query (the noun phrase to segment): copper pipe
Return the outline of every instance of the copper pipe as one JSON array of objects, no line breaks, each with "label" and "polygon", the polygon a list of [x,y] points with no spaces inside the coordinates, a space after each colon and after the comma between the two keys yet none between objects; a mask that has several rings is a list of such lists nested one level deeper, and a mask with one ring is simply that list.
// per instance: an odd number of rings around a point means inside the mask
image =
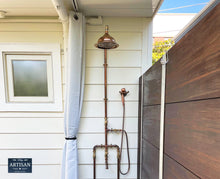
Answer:
[{"label": "copper pipe", "polygon": [[104,65],[103,63],[104,69],[104,105],[105,105],[104,109],[105,113],[104,117],[105,123],[104,121],[105,131],[105,144],[103,145],[98,145],[94,146],[93,150],[93,154],[94,174],[94,179],[96,178],[96,148],[104,148],[105,150],[105,156],[104,154],[105,160],[105,165],[107,170],[108,168],[108,148],[117,148],[118,158],[117,166],[118,164],[117,177],[119,179],[120,175],[120,150],[119,146],[115,145],[108,145],[108,117],[107,104],[108,100],[107,95],[107,65],[108,67],[107,60],[107,49],[113,49],[118,47],[119,46],[116,42],[115,39],[108,34],[108,26],[106,26],[105,29],[105,34],[100,38],[99,39],[97,44],[94,45],[98,48],[103,49],[104,49]]},{"label": "copper pipe", "polygon": [[119,170],[122,175],[125,175],[129,173],[130,169],[130,157],[129,150],[128,137],[127,132],[123,129],[108,129],[107,132],[111,132],[118,133],[122,132],[120,133],[125,134],[126,139],[126,143],[127,147],[126,145],[127,151],[128,163],[128,167],[127,171],[123,173],[121,170],[120,166],[121,166],[122,149],[123,139],[121,141],[120,153],[119,164]]},{"label": "copper pipe", "polygon": [[93,178],[95,179],[96,177],[96,147],[94,147],[93,150]]},{"label": "copper pipe", "polygon": [[108,169],[108,146],[107,148],[108,142],[107,132],[108,126],[108,120],[107,115],[108,117],[107,110],[107,99],[108,101],[107,96],[107,49],[104,49],[104,65],[103,63],[104,67],[104,95],[105,111],[105,147],[106,145],[105,150],[105,161],[106,169]]},{"label": "copper pipe", "polygon": [[[106,169],[108,169],[108,148],[117,148],[117,179],[121,178],[120,177],[120,172],[122,175],[126,175],[130,170],[130,159],[129,150],[128,137],[127,133],[124,129],[125,111],[125,97],[129,92],[130,91],[126,91],[125,88],[122,88],[120,92],[122,100],[123,110],[123,116],[122,129],[108,129],[107,112],[107,70],[107,51],[105,48],[104,59],[104,83],[105,87],[104,89],[105,99],[104,97],[105,105],[105,145],[95,145],[93,148],[93,178],[96,179],[96,149],[99,148],[104,148],[105,150],[105,159]],[[128,168],[126,172],[123,173],[121,170],[121,160],[123,144],[123,134],[125,134],[127,147],[128,164]],[[121,142],[121,146],[120,149],[118,145],[108,145],[107,140],[108,131],[109,132],[117,132],[115,133],[121,132],[122,134]]]},{"label": "copper pipe", "polygon": [[120,179],[120,150],[118,145],[95,145],[93,148],[93,179],[96,179],[96,149],[99,148],[106,148],[104,149],[109,148],[116,148],[117,150],[117,179]]}]

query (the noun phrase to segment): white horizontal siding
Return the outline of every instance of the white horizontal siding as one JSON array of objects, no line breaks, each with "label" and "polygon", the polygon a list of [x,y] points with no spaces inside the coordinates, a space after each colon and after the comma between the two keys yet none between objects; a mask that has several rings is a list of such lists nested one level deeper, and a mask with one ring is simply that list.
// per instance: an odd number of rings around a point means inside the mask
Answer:
[{"label": "white horizontal siding", "polygon": [[[8,158],[32,158],[32,161],[33,165],[60,165],[62,160],[62,151],[63,150],[60,149],[56,150],[7,150],[1,150],[0,166],[1,165],[7,165],[8,163]],[[80,149],[79,152],[79,164],[88,165],[92,165],[93,163],[93,158],[91,154],[92,152],[93,154],[93,149]],[[109,164],[117,164],[117,154],[116,150],[110,148],[109,153]],[[104,156],[104,150],[102,149],[98,149],[96,155],[96,163],[99,164],[103,164]],[[137,163],[137,149],[130,149],[130,153],[131,161],[132,165]],[[127,150],[123,148],[122,155],[122,159],[121,163],[126,165],[127,161]]]},{"label": "white horizontal siding", "polygon": [[[79,141],[78,142],[78,147],[80,148],[89,149],[93,148],[93,146],[97,145],[104,144],[104,133],[102,134],[79,134],[78,137]],[[121,140],[120,136],[122,136],[119,134],[109,134],[108,139],[109,144],[115,144],[120,145]],[[137,146],[137,134],[135,133],[129,133],[128,135],[129,141],[130,139],[129,147],[135,149]],[[123,141],[125,142],[125,140]],[[125,145],[125,143],[123,144]]]},{"label": "white horizontal siding", "polygon": [[[93,154],[93,150],[91,149],[80,149],[79,152],[79,164],[84,165],[92,165],[93,163],[93,158],[91,154]],[[96,156],[96,163],[100,165],[103,164],[101,165],[105,164],[102,162],[105,161],[104,153],[105,155],[104,149],[97,149]],[[109,164],[117,164],[117,153],[116,149],[109,149]],[[129,151],[131,162],[131,164],[137,164],[137,149],[130,149]],[[127,163],[127,151],[128,150],[124,149],[122,151],[122,158],[121,163],[124,165],[128,164]]]},{"label": "white horizontal siding", "polygon": [[[49,134],[63,134],[63,118],[0,118],[0,134],[17,134],[21,133],[26,134],[42,134],[40,133]],[[93,118],[89,117],[91,118],[83,118],[82,117],[80,126],[79,133],[102,133],[104,132],[103,123],[103,118]],[[126,118],[125,129],[129,132],[136,132],[137,130],[137,118]],[[109,127],[112,128],[121,128],[122,118],[109,118]],[[96,121],[96,125],[94,125],[94,121]],[[24,126],[28,126],[29,127],[24,127]]]},{"label": "white horizontal siding", "polygon": [[[103,19],[103,25],[99,26],[93,26],[87,25],[86,62],[86,75],[85,94],[78,138],[80,179],[93,179],[93,154],[92,150],[94,145],[104,144],[104,88],[103,61],[104,54],[103,50],[97,49],[93,46],[104,32],[104,25],[108,24],[110,29],[110,33],[120,45],[117,49],[107,51],[108,63],[108,128],[121,128],[122,120],[122,109],[121,98],[119,91],[124,87],[131,92],[126,96],[126,109],[125,128],[128,133],[131,161],[131,170],[128,175],[120,177],[122,178],[137,179],[137,142],[138,120],[138,79],[141,74],[143,49],[142,45],[143,37],[143,18],[115,18],[107,17]],[[62,150],[64,142],[63,125],[64,112],[0,112],[0,157],[0,168],[1,178],[6,179],[59,179],[61,170]],[[0,42],[26,42],[49,43],[60,43],[63,47],[62,26],[60,23],[0,23]],[[117,154],[115,150],[109,150],[109,170],[105,170],[104,161],[104,153],[103,149],[97,149],[97,178],[104,179],[116,179],[116,158]],[[33,158],[33,174],[7,174],[7,158]],[[65,96],[66,76],[65,77],[66,69],[63,51],[61,50],[62,85],[63,89],[63,101]],[[115,144],[120,145],[121,134],[109,134],[108,139],[109,144]],[[127,156],[124,142],[122,161],[122,169],[125,170],[127,166]]]},{"label": "white horizontal siding", "polygon": [[0,145],[0,149],[61,149],[63,145],[64,137],[64,135],[62,134],[1,134],[0,137],[0,141],[1,141]]},{"label": "white horizontal siding", "polygon": [[0,134],[3,133],[63,133],[63,118],[18,118],[14,117],[16,118],[0,118]]},{"label": "white horizontal siding", "polygon": [[[103,117],[99,118],[93,118],[89,117],[91,118],[81,118],[80,128],[79,129],[79,133],[104,133],[104,122]],[[137,131],[138,125],[137,118],[130,118],[126,117],[125,120],[125,130],[130,133],[136,133]],[[121,129],[122,123],[122,118],[108,118],[108,127],[111,128],[117,129]],[[95,122],[95,126],[94,124]]]},{"label": "white horizontal siding", "polygon": [[[63,113],[61,112],[20,112],[0,112],[0,174],[1,172],[0,178],[5,179],[53,179],[59,179],[61,174],[61,163],[63,142],[64,138],[63,133]],[[25,43],[23,42],[34,43],[59,43],[63,47],[62,28],[61,23],[0,23],[0,42],[18,42]],[[7,164],[8,158],[33,158],[33,173],[29,174],[8,174]]]},{"label": "white horizontal siding", "polygon": [[19,32],[19,34],[14,32],[0,32],[0,37],[1,37],[0,41],[3,42],[13,42],[11,43],[18,42],[23,42],[44,43],[53,43],[62,42],[62,32]]},{"label": "white horizontal siding", "polygon": [[12,32],[16,33],[21,32],[62,32],[62,27],[61,23],[0,23],[0,32]]},{"label": "white horizontal siding", "polygon": [[[103,102],[84,102],[83,104],[82,115],[80,116],[85,117],[104,117],[104,107]],[[109,102],[108,105],[108,117],[122,117],[122,110],[123,108],[121,102]],[[137,117],[138,115],[138,102],[127,102],[126,105],[125,111],[125,115],[128,117]]]},{"label": "white horizontal siding", "polygon": [[[126,109],[125,113],[126,117],[125,122],[125,129],[128,133],[132,164],[130,173],[125,176],[120,176],[123,178],[137,178],[137,142],[138,120],[138,83],[142,68],[142,58],[143,18],[104,18],[104,22],[102,26],[87,26],[86,63],[85,95],[84,99],[80,129],[80,132],[88,132],[89,136],[83,135],[79,135],[79,140],[88,145],[85,146],[79,146],[79,159],[81,164],[80,169],[84,168],[80,173],[80,178],[92,178],[93,170],[93,166],[87,162],[91,159],[92,153],[91,144],[95,145],[104,144],[104,134],[96,135],[100,133],[104,133],[104,104],[103,100],[104,96],[104,71],[103,67],[104,55],[104,51],[95,48],[94,44],[97,43],[98,38],[104,34],[104,25],[109,24],[109,34],[114,37],[119,44],[118,49],[107,50],[107,59],[108,67],[107,71],[108,95],[108,128],[121,128],[123,109],[119,92],[121,88],[125,88],[130,91],[126,98]],[[106,171],[104,164],[104,150],[100,149],[97,152],[97,178],[116,178],[116,153],[114,150],[110,150],[109,157],[109,162],[115,165],[110,165],[110,169]],[[120,145],[120,134],[109,134],[107,143]],[[127,164],[126,151],[122,156],[123,158],[122,164]],[[87,170],[86,174],[82,172]]]},{"label": "white horizontal siding", "polygon": [[52,112],[48,113],[46,112],[42,113],[36,112],[2,112],[1,110],[0,114],[0,118],[37,118],[35,117],[40,118],[57,118],[64,117],[64,114],[61,112]]},{"label": "white horizontal siding", "polygon": [[[108,84],[138,84],[138,78],[140,77],[141,73],[141,69],[139,68],[108,68],[107,73],[108,77],[107,78]],[[86,75],[85,84],[104,84],[104,77],[103,79],[104,69],[102,68],[86,68]]]},{"label": "white horizontal siding", "polygon": [[[108,50],[107,53],[108,62],[108,66],[109,68],[112,67],[141,67],[141,51],[124,51]],[[86,62],[87,60],[86,66],[89,67],[103,67],[104,59],[103,60],[104,54],[104,52],[100,50],[87,50],[86,55]]]},{"label": "white horizontal siding", "polygon": [[0,166],[1,178],[4,179],[59,179],[61,175],[61,165],[34,165],[32,169],[32,173],[8,173],[8,166]]},{"label": "white horizontal siding", "polygon": [[[132,32],[134,33],[128,32],[110,32],[110,35],[114,37],[119,45],[120,46],[116,49],[114,49],[111,51],[122,50],[141,50],[142,46],[142,34],[138,32]],[[94,44],[98,42],[97,41],[103,33],[99,32],[87,32],[87,38],[86,49],[92,49],[102,51],[101,49],[97,49]],[[103,30],[104,32],[104,29]]]},{"label": "white horizontal siding", "polygon": [[[40,179],[60,179],[61,173],[61,166],[59,165],[33,165],[32,173],[26,174],[22,173],[16,174],[17,173],[8,174],[8,167],[6,166],[0,166],[1,176],[1,178],[8,179],[35,179],[33,178]],[[109,165],[109,170],[105,170],[105,166],[103,165],[97,165],[97,179],[115,179],[116,177],[116,166],[114,165]],[[79,165],[79,169],[80,173],[79,179],[93,179],[93,166],[91,165]],[[136,165],[131,165],[131,171],[128,175],[119,177],[121,178],[136,179],[136,174],[135,176],[136,170]]]},{"label": "white horizontal siding", "polygon": [[[9,134],[1,134],[0,137],[0,150],[13,149],[60,149],[63,147],[64,139],[64,135],[62,134]],[[95,133],[96,134],[93,133],[89,134],[79,134],[78,137],[78,147],[81,148],[88,149],[93,148],[94,145],[99,144],[103,144],[104,142],[104,132],[103,134]],[[137,134],[135,133],[128,133],[128,136],[131,142],[130,143],[130,148],[136,148],[137,146]],[[120,143],[120,135],[118,134],[109,134],[109,143],[111,144],[115,144],[119,145]]]},{"label": "white horizontal siding", "polygon": [[[96,168],[97,173],[97,177],[95,178],[104,179],[116,179],[117,177],[117,172],[116,174],[117,168],[117,166],[115,165],[109,165],[109,169],[107,170],[105,169],[105,165],[97,165]],[[80,172],[79,179],[93,179],[93,166],[91,165],[80,165],[79,168]],[[137,179],[136,175],[137,171],[137,169],[136,165],[131,165],[131,167],[130,172],[126,175],[121,175],[120,178],[133,179]],[[122,169],[123,171],[126,170],[126,166],[123,166],[122,164]]]},{"label": "white horizontal siding", "polygon": [[62,150],[60,149],[56,150],[2,150],[0,151],[1,155],[0,162],[1,165],[7,165],[8,163],[8,158],[32,158],[32,164],[35,165],[60,165],[61,163],[62,154]]},{"label": "white horizontal siding", "polygon": [[[108,100],[111,101],[121,101],[121,96],[119,92],[122,89],[120,88],[125,88],[129,90],[129,92],[127,96],[126,97],[126,101],[137,101],[138,97],[138,86],[137,84],[131,85],[120,84],[118,85],[108,85],[108,90],[107,88],[108,96]],[[104,91],[104,86],[102,85],[85,85],[85,92],[84,101],[103,101]],[[96,92],[99,91],[99,93]]]}]

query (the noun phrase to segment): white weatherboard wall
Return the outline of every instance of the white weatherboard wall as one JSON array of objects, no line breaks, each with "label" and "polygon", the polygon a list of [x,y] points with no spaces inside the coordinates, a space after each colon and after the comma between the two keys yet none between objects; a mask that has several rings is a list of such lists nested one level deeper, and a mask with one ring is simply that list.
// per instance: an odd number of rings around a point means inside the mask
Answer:
[{"label": "white weatherboard wall", "polygon": [[[109,32],[116,40],[120,44],[119,48],[112,50],[108,50],[108,106],[109,128],[121,128],[122,118],[122,108],[121,99],[119,93],[120,89],[124,87],[130,92],[126,98],[126,110],[125,129],[128,133],[130,150],[131,164],[131,169],[129,174],[120,178],[137,179],[137,146],[138,116],[138,79],[146,65],[147,57],[143,57],[147,50],[147,46],[142,39],[147,39],[143,30],[147,28],[152,19],[140,18],[114,18],[106,17],[102,26],[87,26],[86,63],[86,67],[85,94],[81,121],[78,138],[79,156],[79,166],[80,174],[79,179],[93,179],[93,154],[92,149],[94,145],[100,144],[104,144],[104,104],[103,100],[104,96],[104,76],[103,71],[104,51],[96,48],[94,46],[100,36],[104,35],[104,25],[109,25]],[[63,128],[63,112],[0,112],[0,179],[60,179],[61,159],[62,149],[64,141]],[[0,23],[0,42],[25,42],[60,43],[63,47],[62,28],[61,23]],[[97,150],[97,178],[104,179],[116,179],[116,159],[117,153],[113,150],[109,150],[109,170],[105,170],[104,159],[104,150]],[[33,174],[7,174],[7,158],[14,158],[33,158]],[[120,145],[120,134],[109,134],[109,144],[116,144]],[[122,169],[125,170],[127,166],[126,153],[124,149],[122,164],[123,163]],[[63,60],[62,64],[63,78],[63,90],[65,86],[65,64]]]},{"label": "white weatherboard wall", "polygon": [[[138,18],[115,18],[105,17],[102,26],[87,26],[86,63],[85,95],[80,128],[79,145],[80,179],[88,178],[92,179],[93,175],[93,166],[92,149],[94,145],[104,144],[104,85],[104,71],[103,67],[104,59],[104,50],[95,48],[94,45],[97,41],[104,33],[104,26],[109,24],[109,34],[114,37],[119,45],[118,49],[107,50],[108,74],[108,112],[109,128],[121,128],[122,124],[122,106],[119,91],[124,87],[130,92],[126,98],[126,110],[125,129],[128,133],[131,159],[131,169],[128,175],[120,177],[122,178],[137,179],[137,150],[138,112],[138,87],[139,77],[142,73],[142,67],[147,59],[142,56],[143,52],[147,50],[147,48],[143,42],[144,36],[143,29],[145,28],[146,20],[149,24],[152,19]],[[115,179],[117,170],[116,167],[116,159],[117,155],[115,150],[110,150],[109,159],[110,167],[109,171],[105,169],[104,150],[97,150],[97,178],[104,179]],[[109,138],[108,143],[120,145],[120,134],[109,134]],[[124,149],[122,164],[123,172],[127,167],[127,155]]]},{"label": "white weatherboard wall", "polygon": [[[62,153],[62,149],[64,141],[63,128],[63,112],[0,112],[0,179],[58,179],[60,175]],[[62,23],[23,23],[19,22],[15,23],[6,23],[0,21],[0,43],[4,42],[17,43],[59,43],[62,49],[63,44],[62,29]],[[32,158],[33,162],[33,173],[29,174],[18,174],[8,173],[7,163],[8,165],[8,158]],[[2,83],[4,79],[0,79],[0,83]],[[28,108],[33,108],[30,104]],[[63,62],[61,66],[65,66]]]}]

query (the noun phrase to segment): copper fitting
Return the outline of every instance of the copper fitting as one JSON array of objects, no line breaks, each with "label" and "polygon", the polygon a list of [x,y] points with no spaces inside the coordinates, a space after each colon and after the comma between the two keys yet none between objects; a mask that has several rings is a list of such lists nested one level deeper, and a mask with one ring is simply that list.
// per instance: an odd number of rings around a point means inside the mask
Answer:
[{"label": "copper fitting", "polygon": [[128,90],[127,92],[125,88],[122,88],[121,91],[118,92],[125,97],[129,92]]},{"label": "copper fitting", "polygon": [[[118,145],[111,145],[113,144],[109,145],[104,145],[100,144],[102,145],[95,145],[93,148],[93,179],[96,179],[96,149],[98,148],[102,148],[100,149],[104,148],[108,148],[106,149],[111,148],[116,148],[117,152],[117,179],[120,179],[120,165],[119,167],[120,163],[120,150]],[[105,156],[108,156],[108,153],[105,152]]]}]

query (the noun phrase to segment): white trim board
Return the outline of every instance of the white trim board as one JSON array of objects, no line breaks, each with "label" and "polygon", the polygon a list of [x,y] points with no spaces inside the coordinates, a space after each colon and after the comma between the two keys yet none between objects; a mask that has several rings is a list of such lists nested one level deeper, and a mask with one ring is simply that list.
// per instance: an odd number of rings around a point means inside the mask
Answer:
[{"label": "white trim board", "polygon": [[[60,52],[60,44],[53,44],[31,43],[0,43],[0,80],[2,81],[0,84],[0,111],[61,111],[63,110],[62,99],[62,88],[61,75]],[[23,54],[51,54],[52,74],[53,84],[52,88],[53,92],[53,101],[47,102],[12,102],[8,102],[6,91],[6,80],[4,72],[4,70],[5,72],[3,60],[4,61],[3,57],[3,53],[10,54],[10,53]]]}]

